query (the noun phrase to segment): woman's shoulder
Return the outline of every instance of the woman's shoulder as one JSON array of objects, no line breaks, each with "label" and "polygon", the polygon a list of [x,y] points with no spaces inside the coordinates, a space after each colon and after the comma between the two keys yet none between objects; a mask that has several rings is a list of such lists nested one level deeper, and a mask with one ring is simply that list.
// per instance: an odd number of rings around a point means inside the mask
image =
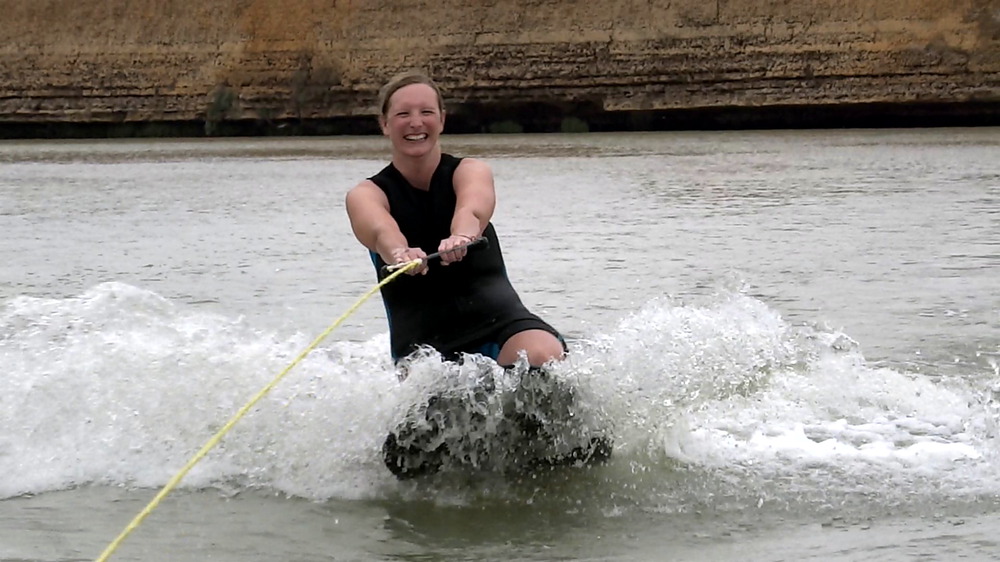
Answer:
[{"label": "woman's shoulder", "polygon": [[384,178],[390,178],[399,173],[391,161],[386,166],[382,168],[379,172],[365,179],[367,181],[378,183],[378,180]]},{"label": "woman's shoulder", "polygon": [[448,154],[442,154],[442,163],[449,163],[456,170],[460,169],[464,171],[488,171],[491,169],[489,165],[486,161],[472,157],[458,157]]},{"label": "woman's shoulder", "polygon": [[[348,191],[348,197],[353,193],[365,193],[384,192],[396,179],[399,173],[392,163],[390,162],[377,173],[362,180]],[[367,195],[362,196],[367,197]]]}]

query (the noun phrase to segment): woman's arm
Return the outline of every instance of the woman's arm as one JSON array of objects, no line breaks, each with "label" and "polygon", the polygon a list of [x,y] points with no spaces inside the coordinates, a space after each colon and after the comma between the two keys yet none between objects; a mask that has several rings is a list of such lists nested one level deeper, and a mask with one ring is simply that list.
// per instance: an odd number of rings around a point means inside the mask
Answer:
[{"label": "woman's arm", "polygon": [[[402,263],[427,256],[421,248],[411,248],[390,213],[388,200],[383,192],[371,180],[365,180],[350,190],[346,195],[345,202],[352,229],[357,239],[367,248],[379,254],[386,264]],[[409,271],[410,274],[426,273],[427,268],[425,263],[419,267]]]},{"label": "woman's arm", "polygon": [[453,181],[456,198],[456,206],[451,225],[451,236],[441,242],[438,249],[442,254],[442,265],[461,260],[467,252],[463,247],[480,236],[491,219],[496,205],[495,189],[492,171],[489,165],[482,161],[470,158],[464,158],[454,172]]}]

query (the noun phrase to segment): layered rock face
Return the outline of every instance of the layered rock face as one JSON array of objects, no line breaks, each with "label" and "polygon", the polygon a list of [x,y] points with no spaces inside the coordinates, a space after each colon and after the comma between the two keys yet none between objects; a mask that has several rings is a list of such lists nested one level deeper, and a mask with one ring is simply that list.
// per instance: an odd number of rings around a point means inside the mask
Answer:
[{"label": "layered rock face", "polygon": [[429,71],[445,88],[450,111],[480,125],[508,114],[540,114],[596,121],[609,115],[651,115],[658,111],[722,108],[825,107],[864,104],[942,104],[996,109],[1000,104],[1000,0],[482,0],[478,2],[440,0],[10,0],[0,21],[0,128],[16,123],[229,122],[278,122],[374,116],[378,86],[397,71],[417,67]]}]

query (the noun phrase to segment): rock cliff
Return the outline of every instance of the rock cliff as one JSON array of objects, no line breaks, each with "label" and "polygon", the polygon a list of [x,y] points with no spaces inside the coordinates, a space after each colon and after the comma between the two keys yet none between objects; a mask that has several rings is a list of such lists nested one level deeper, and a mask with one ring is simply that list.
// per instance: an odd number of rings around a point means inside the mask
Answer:
[{"label": "rock cliff", "polygon": [[349,130],[371,128],[377,89],[385,79],[403,68],[424,67],[443,85],[456,127],[482,131],[503,121],[536,129],[565,128],[568,118],[583,128],[630,126],[648,128],[697,116],[718,121],[720,115],[784,115],[792,122],[834,108],[869,108],[867,116],[908,107],[924,114],[962,115],[996,122],[1000,105],[1000,0],[482,0],[475,2],[444,0],[13,0],[5,3],[0,32],[0,126],[8,135],[62,124],[139,126],[196,124],[211,133],[241,122],[250,127],[303,123],[342,123]]}]

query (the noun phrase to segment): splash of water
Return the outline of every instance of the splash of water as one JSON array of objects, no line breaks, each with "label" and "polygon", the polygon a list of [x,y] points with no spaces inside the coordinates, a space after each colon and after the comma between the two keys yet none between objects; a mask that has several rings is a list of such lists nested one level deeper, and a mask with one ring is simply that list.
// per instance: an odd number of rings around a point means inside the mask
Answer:
[{"label": "splash of water", "polygon": [[[551,368],[553,378],[574,389],[573,427],[606,431],[615,441],[615,453],[609,465],[530,480],[527,490],[504,480],[503,474],[435,481],[412,493],[452,498],[480,494],[537,498],[539,488],[569,498],[597,494],[650,509],[744,508],[762,503],[841,502],[850,494],[901,501],[912,495],[972,496],[996,493],[995,415],[968,381],[948,381],[866,365],[860,346],[843,333],[805,326],[792,327],[764,303],[737,291],[689,304],[657,298],[599,335],[572,342],[569,359]],[[5,368],[0,396],[0,471],[9,476],[0,485],[0,498],[92,484],[158,488],[249,398],[308,343],[308,335],[261,331],[247,322],[182,306],[135,287],[109,282],[70,299],[13,298],[0,309],[0,352]],[[405,490],[383,466],[380,451],[387,432],[436,392],[468,393],[471,381],[489,372],[498,392],[462,413],[502,421],[506,398],[516,395],[518,373],[507,375],[488,360],[471,359],[462,365],[446,363],[431,354],[414,362],[403,384],[387,356],[387,335],[364,342],[334,342],[313,353],[190,474],[182,486],[219,488],[233,493],[257,487],[313,499],[386,497]],[[444,438],[484,444],[496,426],[485,424],[480,440],[457,434]],[[488,457],[503,460],[503,446]]]}]

